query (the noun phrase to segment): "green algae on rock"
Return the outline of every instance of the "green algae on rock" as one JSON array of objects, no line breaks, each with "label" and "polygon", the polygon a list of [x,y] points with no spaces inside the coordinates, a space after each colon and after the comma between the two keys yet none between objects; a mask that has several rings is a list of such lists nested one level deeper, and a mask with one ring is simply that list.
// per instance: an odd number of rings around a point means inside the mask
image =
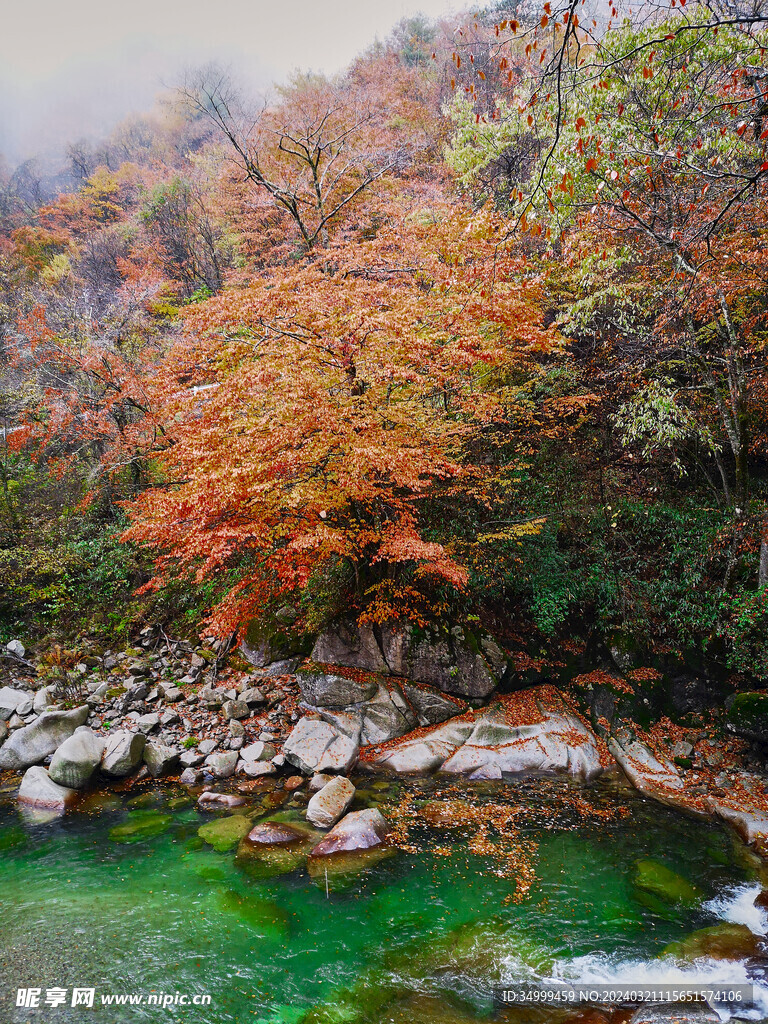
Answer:
[{"label": "green algae on rock", "polygon": [[137,810],[130,814],[127,821],[110,829],[109,837],[113,842],[126,844],[137,843],[161,834],[171,827],[174,822],[173,816],[153,810]]},{"label": "green algae on rock", "polygon": [[633,875],[633,883],[636,888],[650,894],[667,904],[674,904],[693,905],[701,899],[701,894],[697,887],[693,885],[683,877],[657,861],[648,859],[636,862]]},{"label": "green algae on rock", "polygon": [[242,815],[232,815],[227,817],[220,818],[207,822],[199,828],[197,834],[201,838],[218,852],[226,852],[234,848],[250,831],[252,824],[248,818]]}]

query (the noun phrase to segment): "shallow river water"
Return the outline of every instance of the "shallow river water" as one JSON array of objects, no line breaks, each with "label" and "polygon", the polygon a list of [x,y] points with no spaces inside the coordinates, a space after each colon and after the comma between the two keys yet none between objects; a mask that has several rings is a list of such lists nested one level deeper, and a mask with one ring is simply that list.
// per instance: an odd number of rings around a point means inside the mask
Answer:
[{"label": "shallow river water", "polygon": [[[556,1016],[506,1016],[492,1005],[492,986],[554,977],[576,982],[621,981],[633,984],[706,980],[727,985],[749,980],[756,984],[753,1005],[734,1012],[744,1019],[768,1019],[768,980],[740,963],[701,961],[685,967],[662,955],[665,946],[697,929],[730,919],[764,935],[768,921],[751,904],[759,888],[755,866],[727,829],[686,817],[635,796],[625,796],[627,814],[607,821],[531,817],[523,832],[534,845],[535,878],[524,900],[513,902],[514,880],[499,875],[493,859],[470,851],[462,832],[416,831],[416,852],[400,852],[372,868],[344,891],[327,891],[302,872],[258,882],[237,869],[233,852],[219,853],[201,843],[196,830],[211,818],[180,797],[182,791],[170,787],[147,791],[141,808],[125,806],[135,793],[109,797],[89,813],[70,813],[61,820],[38,824],[21,816],[10,799],[0,803],[0,1024],[99,1021],[285,1024],[400,1021],[416,1024],[455,1024],[485,1020],[546,1021]],[[671,869],[699,890],[700,899],[672,907],[645,897],[633,884],[638,862],[649,860]],[[49,989],[66,989],[64,1006],[16,1007],[17,990],[38,987],[42,1003]],[[136,842],[121,842],[113,829],[144,813],[161,823]],[[146,1005],[150,997],[210,996],[209,1005]],[[72,988],[94,989],[95,1008],[71,1007]],[[142,1004],[104,1006],[103,999],[115,995],[142,996]]]}]

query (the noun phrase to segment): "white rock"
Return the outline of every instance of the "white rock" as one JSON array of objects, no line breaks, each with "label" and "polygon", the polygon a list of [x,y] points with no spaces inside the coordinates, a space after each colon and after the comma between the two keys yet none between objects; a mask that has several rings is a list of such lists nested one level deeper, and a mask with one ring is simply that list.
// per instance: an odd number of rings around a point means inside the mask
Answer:
[{"label": "white rock", "polygon": [[298,722],[286,740],[283,749],[283,753],[286,759],[307,774],[329,770],[346,771],[356,762],[359,751],[359,740],[344,734],[339,728],[325,721],[304,717]]},{"label": "white rock", "polygon": [[103,754],[101,767],[104,772],[115,777],[123,777],[128,775],[137,768],[141,762],[146,742],[145,735],[125,730],[121,730],[112,734],[107,738]]},{"label": "white rock", "polygon": [[330,828],[342,817],[352,802],[355,792],[355,787],[347,778],[337,777],[330,781],[310,799],[307,809],[307,818],[311,823],[320,828]]},{"label": "white rock", "polygon": [[39,766],[34,766],[27,769],[22,780],[17,799],[20,804],[54,811],[62,815],[68,806],[76,799],[77,793],[73,790],[57,784],[51,779],[47,770]]},{"label": "white rock", "polygon": [[94,773],[101,760],[105,745],[105,740],[86,727],[82,727],[60,745],[54,754],[49,769],[49,776],[54,782],[71,789],[80,789],[86,785]]}]

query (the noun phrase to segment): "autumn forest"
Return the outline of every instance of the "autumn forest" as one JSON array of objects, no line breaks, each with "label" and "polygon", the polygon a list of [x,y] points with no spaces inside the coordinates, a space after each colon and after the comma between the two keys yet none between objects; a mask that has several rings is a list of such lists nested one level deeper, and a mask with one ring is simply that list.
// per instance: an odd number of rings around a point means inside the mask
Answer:
[{"label": "autumn forest", "polygon": [[768,32],[761,3],[673,1],[625,10],[575,1],[513,8],[501,3],[447,20],[407,19],[335,77],[300,71],[260,101],[247,100],[233,76],[216,64],[192,70],[145,113],[125,120],[100,141],[72,140],[60,171],[46,177],[32,161],[0,172],[0,634],[69,641],[87,634],[116,644],[150,622],[178,635],[229,637],[250,623],[269,631],[280,608],[293,608],[291,629],[310,638],[340,615],[371,624],[483,624],[535,675],[612,648],[659,669],[673,654],[722,677],[768,678],[768,280]]}]

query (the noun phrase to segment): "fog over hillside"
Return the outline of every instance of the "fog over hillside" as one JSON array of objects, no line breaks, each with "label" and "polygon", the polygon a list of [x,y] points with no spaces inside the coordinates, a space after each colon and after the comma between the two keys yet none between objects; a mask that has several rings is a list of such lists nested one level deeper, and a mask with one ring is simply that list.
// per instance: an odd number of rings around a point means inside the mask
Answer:
[{"label": "fog over hillside", "polygon": [[214,60],[229,64],[240,80],[253,90],[263,89],[298,67],[332,72],[341,68],[377,38],[384,38],[399,19],[420,12],[435,18],[451,10],[449,0],[392,0],[379,4],[349,0],[328,0],[320,4],[302,0],[286,0],[278,5],[261,0],[224,0],[214,9],[202,0],[136,0],[129,12],[115,0],[74,0],[68,5],[42,0],[37,4],[8,6],[0,39],[0,155],[12,166],[32,157],[55,158],[69,141],[81,137],[98,138],[129,113],[149,108],[157,94],[177,83],[185,68]]}]

